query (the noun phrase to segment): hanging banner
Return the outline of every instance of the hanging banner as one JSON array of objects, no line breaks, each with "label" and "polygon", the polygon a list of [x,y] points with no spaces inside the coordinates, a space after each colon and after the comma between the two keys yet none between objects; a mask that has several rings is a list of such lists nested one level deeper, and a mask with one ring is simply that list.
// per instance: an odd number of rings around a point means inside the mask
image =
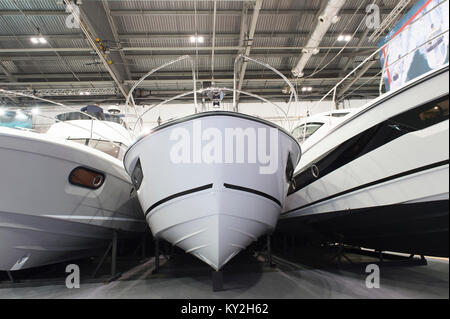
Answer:
[{"label": "hanging banner", "polygon": [[385,82],[386,91],[390,91],[399,87],[411,80],[429,71],[437,68],[449,62],[449,7],[448,0],[419,0],[416,4],[379,43],[379,47],[381,47],[391,40],[391,42],[381,51],[381,64],[384,69],[383,77]]}]

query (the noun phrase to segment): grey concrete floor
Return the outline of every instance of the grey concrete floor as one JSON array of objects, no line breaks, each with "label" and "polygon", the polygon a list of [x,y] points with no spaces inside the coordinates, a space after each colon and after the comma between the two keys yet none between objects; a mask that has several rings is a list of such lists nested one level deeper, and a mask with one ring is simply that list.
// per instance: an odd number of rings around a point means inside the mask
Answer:
[{"label": "grey concrete floor", "polygon": [[64,278],[47,283],[24,282],[19,285],[7,287],[0,285],[0,298],[167,298],[229,298],[233,299],[262,298],[449,298],[449,266],[448,259],[428,258],[428,265],[420,266],[380,266],[380,288],[367,288],[365,284],[366,275],[364,266],[349,269],[334,267],[321,269],[300,264],[296,261],[274,258],[278,266],[272,269],[266,264],[259,262],[249,262],[243,257],[224,271],[224,291],[213,293],[209,269],[191,257],[181,257],[163,263],[160,273],[152,276],[153,258],[148,261],[125,272],[119,280],[108,284],[101,281],[82,280],[80,289],[69,289],[64,286]]}]

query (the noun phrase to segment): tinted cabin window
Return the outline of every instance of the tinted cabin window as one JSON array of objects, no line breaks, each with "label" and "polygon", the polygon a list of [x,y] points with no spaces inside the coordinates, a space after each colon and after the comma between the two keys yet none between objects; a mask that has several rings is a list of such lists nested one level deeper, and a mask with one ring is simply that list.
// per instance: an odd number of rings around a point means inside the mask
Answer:
[{"label": "tinted cabin window", "polygon": [[433,104],[431,107],[424,111],[419,114],[419,117],[421,121],[434,121],[442,117],[448,117],[449,113],[449,100],[447,99],[445,100],[440,102],[433,106]]},{"label": "tinted cabin window", "polygon": [[337,117],[335,118],[343,117],[349,114],[348,112],[346,113],[333,113],[329,115],[332,117]]},{"label": "tinted cabin window", "polygon": [[[302,142],[308,138],[320,128],[323,124],[324,123],[308,123],[301,125],[292,131],[292,135],[298,140],[296,141]],[[305,124],[306,126],[306,131],[305,128]]]},{"label": "tinted cabin window", "polygon": [[122,148],[121,147],[123,144],[119,142],[115,142],[114,144],[108,141],[92,139],[68,139],[71,141],[88,146],[92,148],[96,149],[121,160],[123,159],[124,152]]},{"label": "tinted cabin window", "polygon": [[449,119],[449,98],[447,95],[446,97],[439,99],[421,106],[415,109],[401,114],[389,120],[390,122],[400,126],[410,131],[415,130],[420,130],[438,123],[445,120]]},{"label": "tinted cabin window", "polygon": [[92,140],[91,138],[88,145],[93,148],[103,152],[116,158],[119,158],[119,155],[121,155],[121,150],[120,145],[122,144],[117,142],[113,144],[107,141],[99,140]]}]

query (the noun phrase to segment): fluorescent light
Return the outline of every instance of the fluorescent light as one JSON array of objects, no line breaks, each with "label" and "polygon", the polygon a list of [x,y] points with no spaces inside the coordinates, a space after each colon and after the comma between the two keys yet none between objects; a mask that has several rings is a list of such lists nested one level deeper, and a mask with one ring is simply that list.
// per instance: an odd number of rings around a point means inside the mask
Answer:
[{"label": "fluorescent light", "polygon": [[352,38],[352,36],[350,35],[341,35],[343,34],[339,35],[338,39],[337,40],[341,42],[349,42]]},{"label": "fluorescent light", "polygon": [[311,92],[312,91],[312,87],[302,87],[302,92],[308,92],[306,91]]},{"label": "fluorescent light", "polygon": [[46,44],[47,42],[47,41],[44,37],[40,36],[41,37],[31,37],[30,40],[33,44],[37,44],[41,43],[42,44]]},{"label": "fluorescent light", "polygon": [[204,43],[205,40],[203,36],[191,36],[190,38],[190,42],[193,43]]}]

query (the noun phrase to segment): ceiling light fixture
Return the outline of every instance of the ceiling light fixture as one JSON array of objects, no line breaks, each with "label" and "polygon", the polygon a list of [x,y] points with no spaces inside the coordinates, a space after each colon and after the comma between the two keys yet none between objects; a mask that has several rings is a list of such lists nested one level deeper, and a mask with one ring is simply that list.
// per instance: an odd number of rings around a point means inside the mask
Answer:
[{"label": "ceiling light fixture", "polygon": [[190,38],[190,42],[193,43],[204,43],[204,37],[202,36],[191,36]]},{"label": "ceiling light fixture", "polygon": [[41,37],[31,37],[30,40],[33,44],[37,44],[41,43],[42,44],[46,44],[47,42],[47,41],[44,37],[40,36]]},{"label": "ceiling light fixture", "polygon": [[338,39],[337,40],[341,42],[347,42],[351,41],[352,37],[351,35],[341,35],[343,34],[339,35]]}]

